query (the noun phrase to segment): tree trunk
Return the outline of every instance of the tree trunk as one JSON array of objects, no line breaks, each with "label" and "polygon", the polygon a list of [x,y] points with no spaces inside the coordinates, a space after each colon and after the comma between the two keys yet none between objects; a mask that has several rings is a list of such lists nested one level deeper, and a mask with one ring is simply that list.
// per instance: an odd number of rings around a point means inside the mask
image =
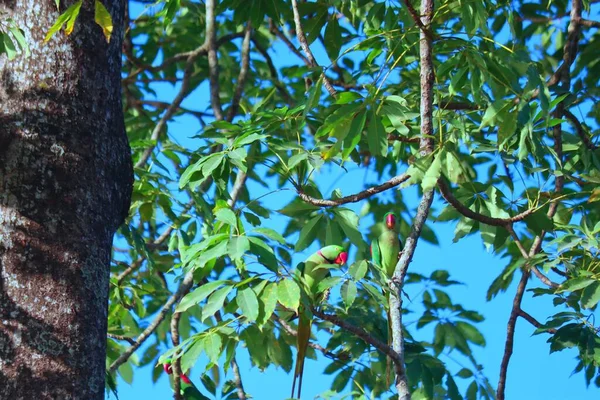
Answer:
[{"label": "tree trunk", "polygon": [[[132,181],[130,152],[125,133],[121,101],[121,51],[125,0],[102,0],[113,17],[114,29],[110,44],[106,42],[100,27],[94,23],[94,2],[85,0],[71,36],[59,32],[47,43],[43,43],[44,37],[59,15],[55,0],[0,0],[0,8],[24,30],[31,52],[30,57],[20,56],[12,61],[0,56],[0,399],[102,399],[104,394],[108,288],[112,237],[128,211]],[[61,13],[74,2],[62,0]]]}]

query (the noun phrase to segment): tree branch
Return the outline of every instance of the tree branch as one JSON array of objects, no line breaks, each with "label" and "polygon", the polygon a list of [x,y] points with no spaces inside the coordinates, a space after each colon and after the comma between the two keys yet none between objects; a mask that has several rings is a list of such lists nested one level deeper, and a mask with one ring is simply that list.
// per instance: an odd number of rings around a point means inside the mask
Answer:
[{"label": "tree branch", "polygon": [[[555,72],[554,77],[561,82],[563,90],[570,90],[570,68],[574,61],[576,56],[581,27],[577,21],[581,18],[582,6],[581,0],[572,0],[569,27],[563,54],[563,62],[560,68]],[[529,270],[522,270],[523,274],[519,283],[507,327],[507,337],[504,354],[501,364],[497,395],[498,400],[505,400],[505,393],[506,379],[508,366],[513,350],[514,334],[517,317],[521,311],[521,303],[524,291],[530,274]],[[558,159],[556,169],[562,168],[563,153],[561,124],[553,127],[554,150]],[[541,250],[541,245],[546,232],[542,231],[539,235],[534,238],[532,245],[528,254],[529,259]],[[555,193],[561,193],[564,183],[564,176],[556,174],[555,179]],[[548,285],[553,283],[540,271],[533,265],[531,269],[541,281]],[[546,215],[551,218],[555,215],[559,202],[552,202]],[[560,102],[554,113],[554,118],[561,118],[564,111],[564,105]]]},{"label": "tree branch", "polygon": [[298,57],[303,61],[306,66],[311,66],[309,61],[294,45],[287,36],[276,27],[272,19],[270,19],[269,24],[270,32],[276,35],[279,39],[283,41],[286,46]]},{"label": "tree branch", "polygon": [[433,41],[433,36],[428,26],[427,28],[421,19],[421,18],[411,3],[410,0],[403,0],[403,1],[415,23],[422,33],[424,33],[431,42]]},{"label": "tree branch", "polygon": [[574,114],[573,114],[568,110],[563,110],[563,114],[569,121],[574,127],[577,134],[585,145],[589,150],[594,151],[596,148],[595,144],[591,140],[584,130],[584,129],[581,123]]},{"label": "tree branch", "polygon": [[[434,189],[424,192],[420,202],[401,256],[396,265],[392,279],[394,285],[390,285],[393,292],[389,297],[390,320],[392,335],[393,350],[399,355],[399,361],[395,363],[396,379],[395,383],[399,400],[410,400],[411,396],[404,364],[404,336],[402,318],[402,289],[408,268],[413,256],[424,225],[428,217],[434,195]],[[421,25],[425,28],[420,30],[420,76],[421,98],[420,106],[421,122],[420,131],[421,135],[420,144],[420,153],[423,158],[433,152],[433,87],[435,80],[433,61],[432,36],[429,31],[434,10],[433,0],[421,0]]]},{"label": "tree branch", "polygon": [[108,333],[107,336],[108,337],[116,340],[125,341],[129,343],[129,344],[133,344],[135,343],[135,339],[123,335],[119,335]]},{"label": "tree branch", "polygon": [[177,290],[167,301],[161,308],[157,315],[151,324],[136,338],[135,343],[125,350],[110,366],[108,370],[109,374],[115,372],[119,366],[126,362],[128,359],[144,342],[164,320],[174,304],[176,304],[187,291],[189,291],[193,284],[193,271],[189,271],[185,276]]},{"label": "tree branch", "polygon": [[[150,139],[153,141],[158,142],[159,138],[169,119],[173,116],[188,93],[189,86],[195,60],[201,55],[204,50],[202,46],[193,52],[188,56],[180,89],[170,105],[152,131]],[[135,163],[135,168],[140,168],[144,166],[153,152],[156,145],[155,144],[144,150],[139,160]]]},{"label": "tree branch", "polygon": [[[306,39],[302,26],[299,13],[297,0],[292,0],[292,7],[297,37],[301,47],[305,54],[308,61],[308,65],[312,67],[317,67],[318,65],[310,48]],[[324,72],[322,72],[323,84],[332,97],[337,97],[337,92],[329,80],[326,76]]]},{"label": "tree branch", "polygon": [[[180,358],[176,357],[171,364],[173,373],[173,380],[174,400],[183,400],[181,394],[181,380],[180,376],[182,372]],[[173,346],[176,347],[180,344],[179,327],[179,321],[182,313],[175,312],[172,316],[170,325],[171,337]]]},{"label": "tree branch", "polygon": [[238,364],[234,357],[231,362],[233,374],[234,376],[234,381],[236,388],[237,395],[239,400],[247,400],[247,399],[241,378],[241,377]]},{"label": "tree branch", "polygon": [[227,118],[228,121],[232,121],[238,112],[244,86],[246,82],[249,69],[250,51],[250,40],[252,31],[252,27],[250,21],[248,21],[245,30],[245,34],[240,52],[241,54],[241,65],[236,87],[235,88]]},{"label": "tree branch", "polygon": [[[543,325],[532,316],[523,310],[519,308],[518,315],[519,316],[531,323],[531,324],[537,328],[539,328]],[[555,334],[557,330],[553,328],[550,328],[545,331],[551,334]]]},{"label": "tree branch", "polygon": [[357,202],[389,189],[393,187],[397,186],[406,181],[411,177],[405,174],[401,174],[394,177],[384,183],[367,189],[358,193],[351,195],[342,197],[338,199],[334,199],[330,200],[326,199],[318,199],[308,195],[305,193],[300,185],[295,185],[296,190],[300,199],[310,204],[320,207],[334,207],[349,203]]},{"label": "tree branch", "polygon": [[291,105],[294,103],[292,97],[285,86],[280,82],[279,75],[271,57],[266,50],[257,40],[253,38],[253,42],[255,47],[263,57],[266,62],[271,76],[274,84],[277,89],[286,102]]},{"label": "tree branch", "polygon": [[[273,313],[272,318],[273,320],[278,322],[289,335],[296,337],[297,335],[297,331],[284,320]],[[327,357],[334,358],[338,358],[337,355],[328,350],[317,343],[309,342],[308,346],[320,352]]]},{"label": "tree branch", "polygon": [[[162,70],[176,62],[186,60],[188,57],[196,52],[201,56],[208,54],[208,48],[205,43],[194,50],[180,53],[166,59],[159,65],[155,66],[144,64],[133,56],[130,52],[126,52],[127,59],[137,66],[138,70],[123,78],[123,82],[133,82],[136,76],[145,71],[153,72],[157,72]],[[216,46],[218,47],[237,38],[244,36],[245,32],[242,31],[225,35],[216,40]]]},{"label": "tree branch", "polygon": [[530,271],[523,270],[521,278],[517,287],[517,291],[513,300],[513,304],[507,327],[507,335],[504,352],[500,368],[500,376],[498,384],[497,395],[497,400],[504,400],[505,396],[505,389],[508,366],[513,351],[514,343],[514,335],[517,318],[521,309],[521,304],[524,292],[530,275]]},{"label": "tree branch", "polygon": [[220,98],[219,81],[219,71],[216,40],[215,15],[215,0],[206,0],[205,4],[206,14],[206,33],[205,44],[207,48],[209,71],[210,93],[211,106],[212,106],[216,120],[223,120],[223,115]]},{"label": "tree branch", "polygon": [[339,327],[355,335],[368,344],[370,344],[384,354],[391,358],[395,365],[403,365],[403,360],[399,354],[392,348],[385,343],[373,336],[363,329],[353,325],[334,315],[322,312],[314,308],[312,311],[314,315]]},{"label": "tree branch", "polygon": [[506,227],[524,219],[535,211],[534,207],[509,218],[497,218],[484,215],[473,211],[460,202],[453,194],[451,190],[443,179],[441,177],[438,181],[438,187],[443,198],[457,210],[461,214],[466,217],[491,226],[495,226]]}]

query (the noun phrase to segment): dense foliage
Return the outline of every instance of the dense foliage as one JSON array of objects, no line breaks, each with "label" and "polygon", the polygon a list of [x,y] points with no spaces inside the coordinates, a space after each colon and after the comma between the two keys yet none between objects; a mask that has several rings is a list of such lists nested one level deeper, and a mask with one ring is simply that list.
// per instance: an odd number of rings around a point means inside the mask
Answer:
[{"label": "dense foliage", "polygon": [[[388,278],[369,261],[368,243],[377,232],[369,227],[391,209],[400,216],[402,238],[408,238],[415,215],[424,212],[428,222],[413,239],[439,243],[432,221],[455,222],[455,241],[476,233],[488,250],[502,257],[505,265],[488,289],[488,300],[506,290],[513,280],[518,280],[502,371],[506,375],[516,320],[523,317],[548,337],[550,352],[573,348],[579,361],[572,366],[591,383],[600,387],[600,330],[593,316],[600,298],[600,264],[598,256],[600,224],[599,80],[600,76],[598,23],[584,18],[596,1],[564,0],[533,2],[443,0],[435,3],[430,25],[422,25],[418,4],[407,1],[322,0],[301,2],[296,6],[302,30],[294,23],[294,1],[275,0],[131,1],[124,50],[123,87],[127,129],[133,153],[136,179],[130,217],[115,241],[109,316],[108,370],[131,383],[135,367],[178,356],[182,372],[200,362],[203,390],[217,398],[238,398],[239,375],[219,387],[217,370],[228,372],[235,363],[238,348],[247,347],[252,363],[262,369],[273,365],[292,370],[295,324],[288,319],[305,297],[292,273],[301,251],[339,243],[352,250],[349,265],[321,283],[333,291],[322,311],[334,319],[317,318],[318,340],[311,349],[332,358],[324,373],[335,375],[330,393],[352,394],[358,398],[391,398],[396,389],[386,377],[387,354],[341,326],[340,321],[364,328],[373,337],[387,343],[385,291],[396,290]],[[409,269],[403,284],[420,286],[418,298],[403,303],[403,314],[419,310],[418,324],[405,332],[403,354],[412,398],[485,398],[504,397],[504,383],[492,388],[471,351],[486,343],[476,324],[484,319],[473,304],[455,304],[445,290],[456,283],[445,269],[426,276]],[[377,189],[354,196],[342,189],[327,189],[324,176],[343,173],[349,168],[374,171],[380,181],[370,182]],[[432,47],[433,125],[431,134],[423,138],[422,46],[428,42]],[[525,289],[555,305],[556,313],[538,322],[519,306]],[[450,371],[439,355],[452,349],[463,356],[468,368]],[[434,189],[437,197],[431,210],[406,201]],[[417,327],[433,326],[434,337],[423,336]],[[301,46],[304,39],[317,57]],[[154,379],[164,371],[157,365]]]}]

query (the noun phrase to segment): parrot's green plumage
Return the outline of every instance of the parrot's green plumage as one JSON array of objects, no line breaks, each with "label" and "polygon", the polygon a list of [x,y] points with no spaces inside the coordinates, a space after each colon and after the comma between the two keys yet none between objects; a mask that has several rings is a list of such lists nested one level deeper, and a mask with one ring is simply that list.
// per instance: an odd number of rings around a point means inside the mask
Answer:
[{"label": "parrot's green plumage", "polygon": [[384,217],[384,226],[382,231],[378,238],[374,240],[371,246],[372,259],[373,263],[381,267],[385,272],[388,278],[392,278],[402,247],[402,243],[400,240],[395,215],[391,212],[387,212]]},{"label": "parrot's green plumage", "polygon": [[[304,285],[310,301],[311,305],[317,305],[322,301],[323,293],[319,293],[318,284],[330,274],[329,268],[338,268],[347,261],[347,254],[342,246],[332,245],[323,248],[311,255],[302,263],[298,267],[296,271]],[[298,393],[297,398],[301,397],[302,377],[305,357],[311,334],[312,320],[312,313],[301,305],[298,311],[299,318],[298,322],[297,345],[297,359],[295,367],[292,391],[293,398],[297,379],[298,379]]]},{"label": "parrot's green plumage", "polygon": [[[180,392],[182,400],[207,400],[207,397],[203,395],[191,381],[187,375],[181,372],[180,377]],[[171,387],[174,388],[173,378],[172,371],[171,360],[166,360],[163,366],[164,371],[169,375],[169,379],[171,384]]]},{"label": "parrot's green plumage", "polygon": [[[393,278],[394,270],[399,259],[402,248],[402,243],[399,237],[398,227],[394,213],[389,212],[384,215],[384,224],[382,231],[377,239],[375,239],[371,245],[372,262],[381,268],[389,279]],[[390,314],[388,309],[387,315],[388,325],[388,344],[391,345],[392,338]],[[389,305],[389,292],[386,292],[386,299]],[[389,364],[390,360],[388,358],[388,371],[386,374],[389,380]]]}]

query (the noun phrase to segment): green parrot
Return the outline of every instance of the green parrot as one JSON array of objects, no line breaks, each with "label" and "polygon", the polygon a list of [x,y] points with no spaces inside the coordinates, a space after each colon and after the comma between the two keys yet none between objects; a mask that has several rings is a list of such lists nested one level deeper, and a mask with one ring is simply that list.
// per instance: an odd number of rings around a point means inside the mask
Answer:
[{"label": "green parrot", "polygon": [[[180,375],[180,394],[184,400],[207,400],[207,397],[203,395],[191,381],[187,375],[182,372]],[[163,365],[163,369],[169,376],[172,388],[174,386],[173,382],[171,360],[167,359]]]},{"label": "green parrot", "polygon": [[[372,262],[383,270],[388,278],[392,279],[396,265],[399,259],[402,249],[402,242],[399,237],[398,228],[396,221],[396,217],[393,212],[387,212],[384,217],[384,226],[381,233],[378,238],[373,241],[371,245],[371,250]],[[391,345],[392,337],[392,332],[389,308],[387,312],[388,328],[388,344]],[[389,383],[390,373],[390,359],[388,358],[386,375]],[[385,292],[386,296],[387,304],[389,304],[389,292]]]},{"label": "green parrot", "polygon": [[[302,263],[298,265],[296,272],[305,286],[311,305],[317,305],[323,301],[324,293],[318,291],[318,284],[330,274],[329,268],[337,268],[346,263],[348,256],[343,247],[336,245],[329,245],[319,250],[310,256]],[[302,377],[306,352],[311,334],[312,320],[312,312],[301,305],[298,311],[297,356],[291,395],[293,398],[297,379],[298,381],[298,399],[301,395]]]},{"label": "green parrot", "polygon": [[391,280],[402,249],[402,243],[399,237],[398,228],[396,221],[396,217],[393,212],[387,212],[384,217],[384,226],[383,230],[377,239],[375,239],[371,245],[372,262],[382,268],[385,272],[387,277]]}]

